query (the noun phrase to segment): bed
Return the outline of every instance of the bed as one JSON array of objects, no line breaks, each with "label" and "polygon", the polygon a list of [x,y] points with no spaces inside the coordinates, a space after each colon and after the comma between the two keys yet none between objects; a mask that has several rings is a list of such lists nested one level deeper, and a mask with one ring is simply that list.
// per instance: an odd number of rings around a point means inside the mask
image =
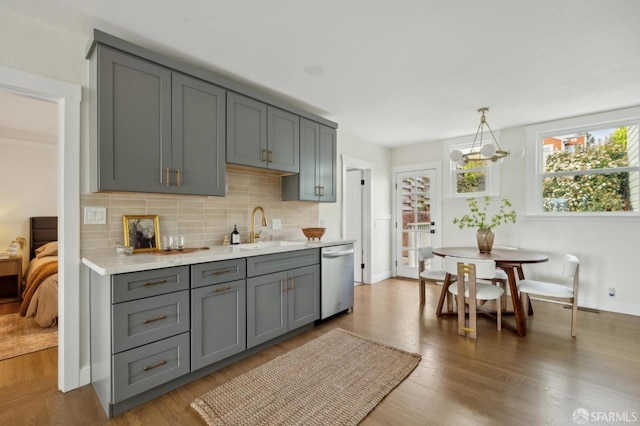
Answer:
[{"label": "bed", "polygon": [[30,217],[30,233],[29,264],[24,276],[24,288],[22,294],[23,300],[20,309],[20,315],[27,317],[33,317],[37,324],[42,327],[56,326],[58,317],[58,266],[57,217],[49,216],[45,217]]}]

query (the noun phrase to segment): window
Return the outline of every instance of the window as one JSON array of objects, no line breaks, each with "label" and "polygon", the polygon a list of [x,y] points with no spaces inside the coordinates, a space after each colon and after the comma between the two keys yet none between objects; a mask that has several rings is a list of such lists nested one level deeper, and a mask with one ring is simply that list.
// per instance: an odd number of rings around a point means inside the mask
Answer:
[{"label": "window", "polygon": [[488,160],[475,160],[465,164],[459,164],[453,161],[448,158],[449,153],[454,150],[459,150],[464,153],[471,151],[471,143],[461,145],[451,145],[446,153],[447,159],[450,163],[451,176],[450,189],[453,197],[478,197],[488,195],[495,195],[497,192],[496,182],[497,184],[497,166],[501,161],[494,163]]},{"label": "window", "polygon": [[544,215],[637,215],[639,211],[640,145],[640,109],[631,109],[560,121],[527,128],[530,144],[534,143],[535,163],[533,167],[536,193],[530,213]]}]

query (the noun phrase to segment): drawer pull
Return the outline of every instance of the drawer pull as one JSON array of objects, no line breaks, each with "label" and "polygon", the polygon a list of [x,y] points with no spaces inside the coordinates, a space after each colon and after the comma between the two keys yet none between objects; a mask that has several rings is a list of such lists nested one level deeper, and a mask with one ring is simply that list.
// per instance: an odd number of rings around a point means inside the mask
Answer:
[{"label": "drawer pull", "polygon": [[181,185],[181,170],[179,169],[176,170],[177,182],[177,186],[180,187]]},{"label": "drawer pull", "polygon": [[215,289],[214,292],[218,293],[227,291],[231,289],[231,287],[224,287],[226,288]]},{"label": "drawer pull", "polygon": [[262,149],[262,161],[264,162],[268,162],[267,157],[267,151],[266,149]]},{"label": "drawer pull", "polygon": [[167,282],[166,278],[165,280],[161,280],[149,282],[145,282],[144,285],[145,286],[149,286],[161,284],[167,283]]},{"label": "drawer pull", "polygon": [[154,319],[148,319],[143,321],[144,324],[146,324],[166,319],[167,317],[165,314]]},{"label": "drawer pull", "polygon": [[216,271],[211,274],[213,275],[219,275],[228,273],[233,272],[229,269],[225,269],[223,270],[216,270]]},{"label": "drawer pull", "polygon": [[170,169],[168,168],[166,168],[165,173],[165,184],[166,186],[170,186]]},{"label": "drawer pull", "polygon": [[167,364],[167,362],[165,359],[157,364],[151,366],[147,366],[142,369],[146,372],[156,368]]}]

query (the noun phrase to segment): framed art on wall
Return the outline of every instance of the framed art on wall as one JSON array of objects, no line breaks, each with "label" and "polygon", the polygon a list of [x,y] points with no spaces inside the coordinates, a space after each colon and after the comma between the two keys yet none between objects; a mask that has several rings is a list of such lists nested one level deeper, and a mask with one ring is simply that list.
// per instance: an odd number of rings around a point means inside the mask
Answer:
[{"label": "framed art on wall", "polygon": [[159,216],[155,215],[125,215],[123,218],[124,246],[132,246],[134,252],[143,252],[159,250],[160,246],[159,223]]}]

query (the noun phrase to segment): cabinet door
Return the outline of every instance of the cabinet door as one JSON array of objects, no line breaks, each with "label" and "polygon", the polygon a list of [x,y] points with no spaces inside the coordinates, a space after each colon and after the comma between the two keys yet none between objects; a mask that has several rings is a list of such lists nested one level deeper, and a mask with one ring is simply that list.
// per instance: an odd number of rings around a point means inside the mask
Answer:
[{"label": "cabinet door", "polygon": [[250,98],[245,97],[232,92],[227,92],[227,140],[226,144],[227,152],[227,162],[236,164],[266,168],[267,164],[267,105]]},{"label": "cabinet door", "polygon": [[284,334],[288,331],[287,316],[287,301],[286,292],[287,272],[281,272],[247,279],[247,349]]},{"label": "cabinet door", "polygon": [[165,185],[165,170],[170,167],[171,149],[171,70],[155,64],[103,46],[98,46],[98,108],[97,189],[102,190],[133,191],[142,192],[170,192],[169,187]]},{"label": "cabinet door", "polygon": [[320,318],[320,270],[319,265],[315,265],[288,271],[288,286],[287,290],[288,304],[288,329],[291,330],[310,323]]},{"label": "cabinet door", "polygon": [[172,78],[172,147],[171,188],[173,193],[199,195],[225,195],[225,161],[226,155],[225,132],[226,120],[225,97],[226,91],[218,86],[178,73],[174,72]]},{"label": "cabinet door", "polygon": [[319,181],[317,163],[317,157],[319,149],[320,137],[320,124],[301,118],[300,159],[299,186],[299,200],[316,201],[319,199]]},{"label": "cabinet door", "polygon": [[192,325],[191,332],[191,370],[193,371],[241,352],[246,349],[246,289],[245,280],[239,280],[233,282],[192,289],[191,294]]},{"label": "cabinet door", "polygon": [[317,161],[318,175],[320,190],[320,201],[329,202],[336,202],[336,178],[337,172],[336,168],[337,146],[337,142],[336,137],[337,133],[335,129],[320,124],[320,138],[318,156]]},{"label": "cabinet door", "polygon": [[271,169],[294,173],[299,173],[299,135],[300,137],[299,123],[300,119],[297,115],[269,106],[267,110],[268,116],[268,135],[267,139],[268,153],[268,160],[267,167]]}]

